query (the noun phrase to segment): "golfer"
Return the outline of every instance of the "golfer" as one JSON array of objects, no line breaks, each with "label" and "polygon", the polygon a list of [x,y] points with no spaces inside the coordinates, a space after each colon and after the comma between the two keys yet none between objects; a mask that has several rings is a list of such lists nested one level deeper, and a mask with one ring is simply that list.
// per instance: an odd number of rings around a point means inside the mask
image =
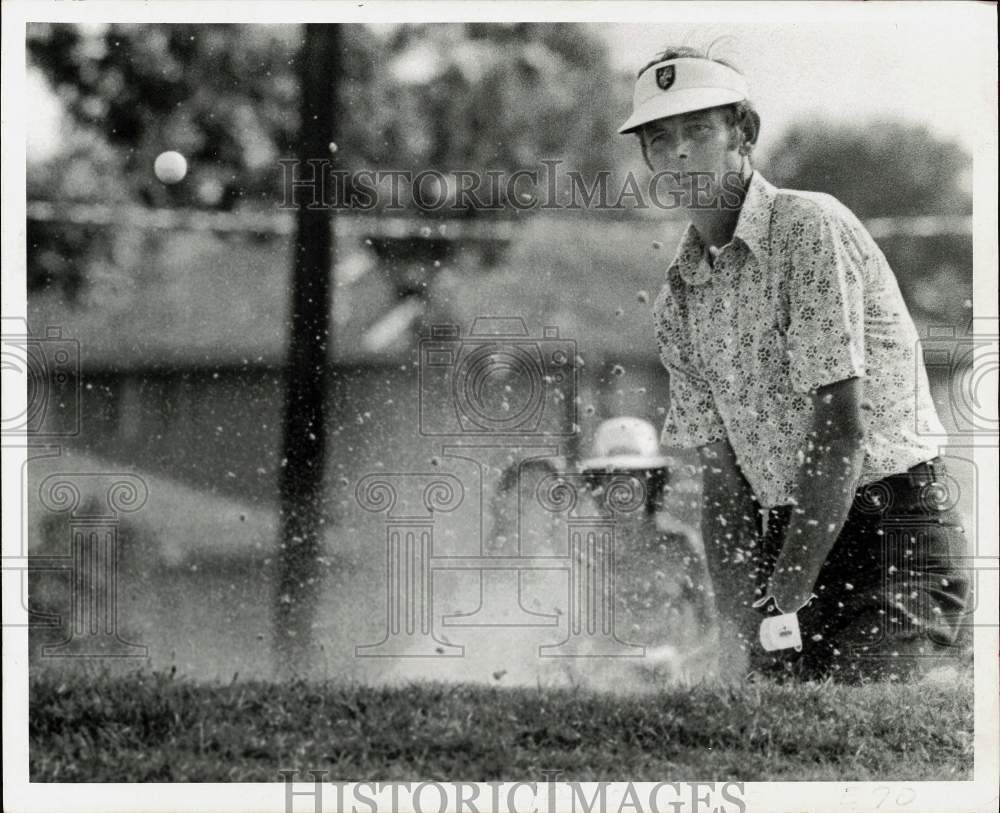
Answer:
[{"label": "golfer", "polygon": [[[936,446],[927,439],[943,432],[930,399],[917,334],[886,258],[855,216],[830,195],[774,188],[751,165],[760,125],[744,76],[730,65],[694,50],[666,49],[640,72],[635,84],[632,114],[618,132],[637,134],[646,163],[690,220],[654,305],[655,332],[662,360],[670,376],[670,407],[659,440],[667,447],[698,447],[703,465],[702,535],[721,626],[721,671],[730,678],[753,672],[804,678],[903,678],[957,653],[956,640],[967,600],[968,580],[956,567],[967,546]],[[758,631],[767,615],[795,615],[802,647],[764,651]]]}]

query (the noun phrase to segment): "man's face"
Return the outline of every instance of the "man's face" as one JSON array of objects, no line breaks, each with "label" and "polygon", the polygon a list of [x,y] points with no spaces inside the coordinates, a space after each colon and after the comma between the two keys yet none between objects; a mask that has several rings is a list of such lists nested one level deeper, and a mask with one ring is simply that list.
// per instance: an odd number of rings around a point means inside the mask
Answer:
[{"label": "man's face", "polygon": [[697,186],[702,189],[719,189],[727,173],[738,173],[743,161],[738,151],[738,139],[724,108],[712,108],[653,121],[642,128],[642,135],[646,148],[646,157],[654,173],[677,174],[680,188],[690,187],[697,176]]}]

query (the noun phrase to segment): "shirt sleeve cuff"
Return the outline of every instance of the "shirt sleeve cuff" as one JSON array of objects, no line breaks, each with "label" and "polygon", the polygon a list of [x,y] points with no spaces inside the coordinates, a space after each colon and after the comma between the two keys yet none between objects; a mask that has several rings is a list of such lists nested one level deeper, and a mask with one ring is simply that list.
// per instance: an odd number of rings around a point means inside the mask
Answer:
[{"label": "shirt sleeve cuff", "polygon": [[801,393],[809,393],[823,386],[854,378],[865,378],[866,370],[863,350],[858,347],[858,342],[845,333],[841,335],[839,341],[831,338],[824,348],[824,353],[797,354],[790,348],[791,361],[790,370],[790,378],[794,391]]},{"label": "shirt sleeve cuff", "polygon": [[672,408],[668,413],[661,432],[660,441],[661,445],[670,448],[693,448],[723,440],[727,437],[725,426],[717,416],[703,416],[693,419],[689,417],[680,418]]}]

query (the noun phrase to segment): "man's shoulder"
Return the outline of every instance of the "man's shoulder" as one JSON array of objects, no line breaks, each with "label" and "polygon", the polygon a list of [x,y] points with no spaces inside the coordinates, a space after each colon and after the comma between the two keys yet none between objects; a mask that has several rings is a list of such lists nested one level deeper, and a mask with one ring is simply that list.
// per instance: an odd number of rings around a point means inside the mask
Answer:
[{"label": "man's shoulder", "polygon": [[860,253],[866,255],[872,253],[874,242],[863,223],[849,208],[834,196],[827,193],[780,188],[776,196],[775,211],[775,227],[789,236],[825,234],[838,242],[855,246]]},{"label": "man's shoulder", "polygon": [[776,215],[794,220],[811,222],[840,222],[850,226],[861,225],[859,220],[848,207],[835,197],[827,193],[792,189],[779,188],[776,195]]}]

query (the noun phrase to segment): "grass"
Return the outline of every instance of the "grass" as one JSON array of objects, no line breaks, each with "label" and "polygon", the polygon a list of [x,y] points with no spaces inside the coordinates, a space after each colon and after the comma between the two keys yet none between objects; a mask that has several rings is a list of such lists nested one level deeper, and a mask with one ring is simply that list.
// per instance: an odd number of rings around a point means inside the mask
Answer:
[{"label": "grass", "polygon": [[959,780],[971,778],[973,759],[973,702],[971,674],[955,684],[875,684],[859,687],[824,684],[783,685],[761,683],[725,688],[702,685],[670,689],[651,695],[618,697],[575,689],[517,689],[459,684],[416,684],[388,687],[296,682],[285,684],[236,681],[228,685],[195,683],[169,674],[137,673],[124,677],[41,674],[30,685],[30,773],[32,782],[277,781],[279,769],[325,769],[329,780],[475,780],[542,779],[542,769],[562,769],[561,780],[705,781],[828,780]]}]

